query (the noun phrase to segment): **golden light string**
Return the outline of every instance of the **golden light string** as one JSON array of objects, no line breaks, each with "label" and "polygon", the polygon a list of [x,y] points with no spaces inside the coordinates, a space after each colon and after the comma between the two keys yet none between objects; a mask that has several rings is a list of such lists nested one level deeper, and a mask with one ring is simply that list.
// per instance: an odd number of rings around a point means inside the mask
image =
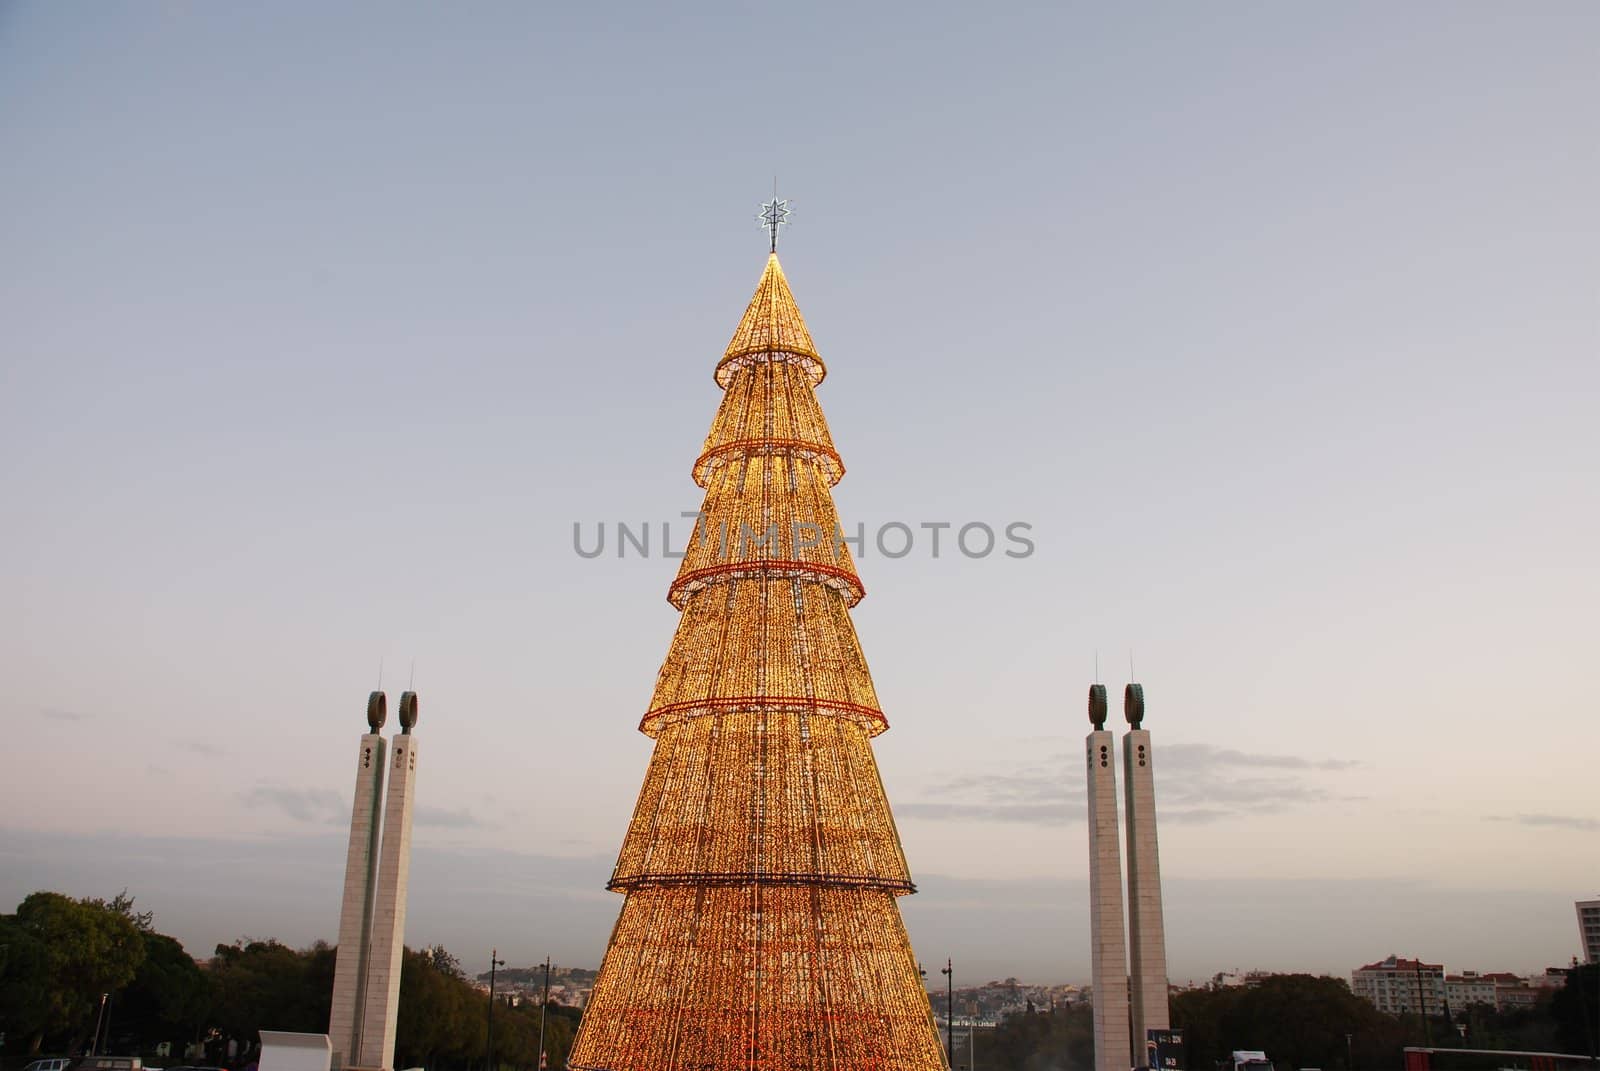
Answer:
[{"label": "golden light string", "polygon": [[844,472],[813,389],[826,373],[774,255],[715,374],[725,393],[692,474],[705,491],[703,516],[668,594],[682,614],[640,728],[655,739],[654,751],[609,886],[625,898],[568,1062],[581,1071],[934,1071],[944,1064],[939,1038],[895,899],[914,890],[870,742],[887,727],[848,610],[865,594],[847,547],[833,539],[839,525],[830,490]]}]

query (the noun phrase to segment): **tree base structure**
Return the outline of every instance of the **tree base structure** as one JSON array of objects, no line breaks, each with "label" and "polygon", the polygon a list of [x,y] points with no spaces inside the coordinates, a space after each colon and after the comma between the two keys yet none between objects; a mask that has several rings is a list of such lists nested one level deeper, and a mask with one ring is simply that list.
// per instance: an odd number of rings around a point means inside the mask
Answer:
[{"label": "tree base structure", "polygon": [[895,1071],[941,1067],[941,1051],[930,1029],[927,998],[892,894],[874,889],[747,885],[721,887],[665,886],[630,891],[607,954],[608,986],[598,986],[585,1012],[583,1033],[568,1066],[586,1071],[655,1068],[745,1068],[758,1071],[812,1068],[874,1068]]}]

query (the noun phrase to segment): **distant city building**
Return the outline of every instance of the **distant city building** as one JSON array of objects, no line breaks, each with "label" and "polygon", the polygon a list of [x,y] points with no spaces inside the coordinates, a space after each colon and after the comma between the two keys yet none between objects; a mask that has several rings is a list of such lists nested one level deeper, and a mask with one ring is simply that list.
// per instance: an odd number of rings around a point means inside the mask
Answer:
[{"label": "distant city building", "polygon": [[1525,984],[1525,980],[1512,972],[1486,972],[1479,976],[1492,981],[1498,986],[1507,987]]},{"label": "distant city building", "polygon": [[[953,993],[957,1025],[971,1022],[981,1026],[994,1026],[1009,1015],[1046,1011],[1085,1000],[1086,989],[1070,985],[1041,985],[1024,983],[1013,977],[1002,981],[991,981],[980,986],[955,989]],[[937,1020],[943,1024],[946,1005],[946,993],[943,988],[927,992]]]},{"label": "distant city building", "polygon": [[1492,1006],[1497,1012],[1532,1007],[1548,994],[1565,984],[1566,972],[1561,968],[1548,968],[1543,972],[1525,977],[1509,972],[1463,971],[1459,974],[1445,975],[1441,965],[1422,963],[1392,955],[1383,961],[1358,968],[1352,975],[1352,990],[1381,1010],[1392,1015],[1413,1014],[1422,1011],[1429,1015],[1441,1015],[1447,1009],[1454,1014],[1472,1006]]},{"label": "distant city building", "polygon": [[1196,986],[1191,982],[1191,988],[1221,989],[1251,987],[1259,984],[1265,978],[1269,977],[1272,972],[1259,969],[1243,970],[1237,969],[1220,971],[1215,974],[1203,985]]},{"label": "distant city building", "polygon": [[1385,960],[1358,968],[1352,973],[1352,989],[1357,995],[1366,999],[1381,1011],[1394,1015],[1421,1013],[1427,1015],[1443,1015],[1446,993],[1443,965],[1426,963],[1390,955]]},{"label": "distant city building", "polygon": [[1458,975],[1447,975],[1445,979],[1445,991],[1447,1000],[1452,1012],[1459,1011],[1473,1005],[1480,1005],[1492,1007],[1496,1005],[1496,984],[1494,980],[1481,975],[1475,971],[1465,971]]},{"label": "distant city building", "polygon": [[1556,986],[1548,980],[1548,972],[1525,978],[1510,972],[1486,972],[1473,975],[1479,981],[1493,986],[1493,1006],[1499,1011],[1531,1007],[1544,995]]},{"label": "distant city building", "polygon": [[1538,987],[1553,989],[1559,989],[1565,986],[1568,976],[1568,967],[1547,967],[1542,974],[1531,976],[1527,979],[1529,984]]},{"label": "distant city building", "polygon": [[1575,902],[1580,934],[1580,941],[1585,961],[1592,963],[1600,962],[1600,899]]},{"label": "distant city building", "polygon": [[1522,984],[1498,986],[1496,990],[1496,1010],[1502,1011],[1533,1007],[1547,990],[1532,987],[1522,982]]}]

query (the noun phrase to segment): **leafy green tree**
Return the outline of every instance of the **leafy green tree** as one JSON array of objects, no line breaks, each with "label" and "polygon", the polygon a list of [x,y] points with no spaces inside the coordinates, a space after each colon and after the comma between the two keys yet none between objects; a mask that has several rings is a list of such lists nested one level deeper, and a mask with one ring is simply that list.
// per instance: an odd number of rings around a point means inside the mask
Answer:
[{"label": "leafy green tree", "polygon": [[546,1021],[546,1040],[547,1068],[556,1069],[565,1067],[567,1057],[582,1014],[580,1009],[550,1004]]},{"label": "leafy green tree", "polygon": [[1171,1025],[1182,1030],[1188,1067],[1205,1071],[1234,1049],[1248,1046],[1230,1044],[1230,1040],[1224,1033],[1223,1017],[1237,997],[1239,990],[1224,987],[1220,980],[1214,980],[1209,988],[1186,991],[1178,994],[1170,1001]]},{"label": "leafy green tree", "polygon": [[1357,1068],[1401,1067],[1403,1046],[1422,1043],[1423,1029],[1419,1022],[1409,1027],[1354,994],[1343,979],[1301,974],[1269,975],[1245,986],[1210,988],[1179,993],[1171,1000],[1173,1026],[1183,1030],[1188,1066],[1201,1069],[1214,1067],[1236,1049],[1262,1050],[1279,1065],[1295,1067],[1349,1068],[1348,1050]]},{"label": "leafy green tree", "polygon": [[441,944],[437,944],[425,950],[422,954],[427,958],[434,969],[442,973],[459,980],[464,980],[467,976],[458,958],[451,953]]},{"label": "leafy green tree", "polygon": [[47,993],[50,977],[47,953],[44,945],[11,916],[0,916],[0,945],[5,949],[0,954],[0,1026],[8,1035],[7,1052],[18,1046],[29,1054],[37,1053],[49,1021],[50,1005]]},{"label": "leafy green tree", "polygon": [[234,1039],[247,1047],[257,1044],[261,1028],[302,1032],[322,1032],[327,1029],[331,1004],[334,950],[323,942],[301,952],[273,940],[244,939],[231,945],[218,945],[208,970],[214,987],[210,1021],[225,1039]]},{"label": "leafy green tree", "polygon": [[109,909],[103,901],[78,900],[53,892],[35,892],[21,902],[14,917],[15,923],[45,949],[46,979],[44,998],[46,1009],[42,1033],[66,1035],[69,1049],[76,1050],[87,1038],[101,994],[117,992],[132,981],[145,955],[145,946],[137,926],[127,915]]},{"label": "leafy green tree", "polygon": [[118,1018],[122,1031],[133,1038],[141,1050],[149,1051],[162,1042],[183,1042],[194,1040],[205,1025],[212,1003],[212,984],[178,941],[169,936],[153,932],[144,932],[145,957],[135,977],[119,1001]]},{"label": "leafy green tree", "polygon": [[138,930],[143,933],[154,932],[154,911],[135,911],[135,899],[125,888],[109,901],[99,898],[86,898],[82,902],[87,905],[98,907],[127,919]]},{"label": "leafy green tree", "polygon": [[1575,964],[1568,974],[1565,986],[1554,994],[1550,1009],[1558,1044],[1563,1051],[1592,1056],[1600,1055],[1600,963]]},{"label": "leafy green tree", "polygon": [[[461,973],[456,958],[438,945],[421,952],[405,950],[398,1011],[395,1065],[422,1066],[441,1071],[483,1066],[487,1039],[488,1002],[486,994],[474,987]],[[494,1067],[537,1068],[541,1007],[533,1000],[511,1006],[504,991],[498,994],[494,1014]],[[578,1020],[579,1011],[552,1004],[545,1017],[544,1047],[550,1069],[563,1067]]]},{"label": "leafy green tree", "polygon": [[1048,1011],[1027,1011],[1007,1016],[979,1049],[979,1062],[981,1066],[1009,1071],[1091,1071],[1094,1065],[1093,1024],[1092,1008],[1089,1004],[1076,1004]]},{"label": "leafy green tree", "polygon": [[461,977],[438,965],[454,959],[438,945],[422,954],[406,949],[402,963],[402,977],[397,1017],[396,1066],[459,1067],[483,1056],[486,1000]]}]

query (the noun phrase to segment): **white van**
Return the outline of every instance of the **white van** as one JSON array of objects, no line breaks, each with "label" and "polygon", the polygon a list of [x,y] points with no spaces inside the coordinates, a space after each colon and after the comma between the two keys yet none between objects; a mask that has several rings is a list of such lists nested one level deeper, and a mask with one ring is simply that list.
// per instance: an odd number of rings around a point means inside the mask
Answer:
[{"label": "white van", "polygon": [[71,1062],[69,1058],[46,1058],[35,1060],[24,1067],[22,1071],[65,1071]]}]

